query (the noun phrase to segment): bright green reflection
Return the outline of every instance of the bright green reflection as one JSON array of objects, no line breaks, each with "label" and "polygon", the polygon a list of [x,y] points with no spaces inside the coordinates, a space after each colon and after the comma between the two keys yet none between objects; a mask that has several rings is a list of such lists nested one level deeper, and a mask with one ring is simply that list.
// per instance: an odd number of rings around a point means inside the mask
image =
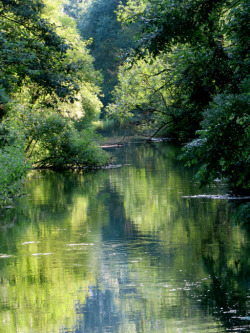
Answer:
[{"label": "bright green reflection", "polygon": [[[132,332],[225,332],[229,330],[247,332],[249,321],[249,238],[247,232],[230,222],[230,205],[225,201],[219,200],[182,198],[183,196],[203,193],[192,180],[190,172],[175,161],[176,148],[165,144],[156,144],[152,147],[138,144],[116,150],[118,168],[87,173],[33,173],[26,185],[28,195],[20,200],[16,210],[7,212],[2,217],[0,240],[0,267],[1,277],[0,332]],[[207,193],[218,193],[218,189],[212,187]]]}]

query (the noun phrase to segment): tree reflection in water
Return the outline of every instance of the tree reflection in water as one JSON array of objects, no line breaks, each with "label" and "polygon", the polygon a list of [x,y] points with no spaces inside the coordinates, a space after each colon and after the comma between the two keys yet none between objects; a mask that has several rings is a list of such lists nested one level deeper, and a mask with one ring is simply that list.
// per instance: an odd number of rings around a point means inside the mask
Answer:
[{"label": "tree reflection in water", "polygon": [[0,318],[5,332],[27,331],[46,332],[158,332],[200,332],[205,333],[233,331],[247,332],[249,328],[249,235],[246,229],[231,222],[232,211],[227,201],[219,200],[186,198],[182,196],[207,193],[218,194],[219,188],[198,189],[192,178],[192,171],[186,169],[174,158],[179,149],[168,144],[157,143],[152,146],[136,144],[117,149],[117,163],[123,166],[119,168],[82,173],[71,172],[63,173],[33,173],[26,185],[27,196],[19,199],[15,210],[2,213],[3,227],[0,234],[0,252],[1,292],[3,296],[0,306]]}]

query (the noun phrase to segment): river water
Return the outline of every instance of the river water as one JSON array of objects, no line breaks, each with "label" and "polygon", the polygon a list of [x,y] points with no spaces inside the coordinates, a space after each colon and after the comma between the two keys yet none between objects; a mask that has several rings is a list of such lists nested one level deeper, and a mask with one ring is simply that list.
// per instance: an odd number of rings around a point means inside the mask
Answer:
[{"label": "river water", "polygon": [[112,150],[116,158],[113,168],[80,173],[76,172],[32,172],[25,185],[26,195],[19,198],[15,208],[1,212],[0,237],[0,332],[42,332],[131,333],[181,333],[250,332],[250,264],[249,260],[250,246],[249,234],[243,226],[234,223],[234,206],[230,201],[201,195],[221,194],[224,190],[214,187],[200,190],[192,177],[194,172],[185,168],[175,158],[179,148],[167,143],[156,143],[149,145],[133,143]]}]

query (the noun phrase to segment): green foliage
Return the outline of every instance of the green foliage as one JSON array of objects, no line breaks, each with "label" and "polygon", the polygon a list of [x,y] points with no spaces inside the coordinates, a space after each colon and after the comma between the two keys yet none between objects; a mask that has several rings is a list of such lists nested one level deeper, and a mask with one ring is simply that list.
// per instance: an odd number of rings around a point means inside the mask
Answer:
[{"label": "green foliage", "polygon": [[[65,58],[67,52],[71,46],[66,43],[64,39],[56,33],[55,25],[49,22],[49,20],[42,17],[44,6],[42,1],[35,0],[29,1],[25,0],[21,2],[0,0],[0,7],[1,26],[0,39],[1,46],[0,51],[0,84],[5,90],[8,95],[10,95],[26,82],[34,82],[47,93],[55,92],[59,97],[64,98],[67,96],[71,96],[74,92],[79,90],[78,85],[73,82],[65,67],[61,65]],[[68,68],[69,73],[72,72],[72,68]]]},{"label": "green foliage", "polygon": [[218,89],[205,74],[209,65],[209,60],[204,53],[197,54],[191,51],[189,47],[183,46],[179,46],[171,53],[159,55],[154,59],[149,55],[143,59],[138,60],[132,65],[128,63],[121,67],[118,77],[119,82],[113,91],[114,101],[107,108],[107,113],[113,117],[132,117],[135,113],[137,122],[138,118],[150,122],[154,129],[162,127],[161,134],[170,137],[183,140],[192,137],[199,126],[199,124],[202,119],[201,110],[204,105],[207,105],[211,98],[209,91]]},{"label": "green foliage", "polygon": [[117,21],[117,17],[116,12],[118,8],[118,1],[114,0],[94,0],[80,7],[82,9],[79,15],[79,11],[74,10],[75,1],[70,0],[70,4],[66,8],[71,11],[71,15],[76,16],[80,33],[83,38],[89,41],[89,47],[91,54],[95,60],[94,65],[96,69],[101,71],[104,79],[102,87],[103,96],[102,101],[105,106],[111,100],[111,92],[117,81],[118,66],[123,62],[125,56],[129,49],[133,47],[133,34],[135,30],[135,27],[122,27],[121,23]]},{"label": "green foliage", "polygon": [[90,128],[86,127],[80,131],[75,128],[74,121],[64,116],[55,113],[51,110],[27,110],[21,105],[19,105],[9,110],[9,116],[1,123],[0,132],[0,197],[2,205],[10,203],[13,197],[19,193],[23,178],[31,167],[41,168],[64,169],[79,167],[80,168],[86,168],[99,167],[108,163],[110,157],[95,143],[99,138]]},{"label": "green foliage", "polygon": [[88,127],[79,132],[76,129],[73,121],[66,117],[55,113],[49,110],[27,110],[20,106],[18,110],[13,110],[13,117],[10,115],[6,122],[8,127],[16,127],[15,122],[19,122],[17,131],[23,132],[24,148],[26,156],[35,167],[60,169],[76,167],[91,167],[105,165],[108,161],[108,155],[97,146],[96,141],[97,137]]},{"label": "green foliage", "polygon": [[216,95],[210,106],[204,113],[204,119],[202,123],[203,130],[199,132],[200,138],[193,141],[185,147],[184,159],[188,160],[187,165],[197,164],[201,165],[197,174],[197,177],[202,185],[210,184],[215,179],[228,179],[231,189],[235,192],[242,190],[249,190],[250,186],[250,162],[249,158],[250,154],[249,142],[250,138],[250,117],[249,98],[248,94],[232,95]]},{"label": "green foliage", "polygon": [[[248,184],[249,153],[247,142],[249,138],[249,111],[247,99],[242,90],[242,81],[245,86],[245,92],[249,68],[248,44],[249,34],[249,5],[247,0],[235,1],[181,0],[147,1],[129,0],[126,6],[120,5],[119,17],[124,23],[136,22],[140,28],[140,34],[129,74],[122,69],[118,85],[114,92],[114,103],[108,109],[113,113],[121,113],[120,104],[124,114],[129,115],[139,111],[144,113],[152,107],[154,115],[155,127],[159,129],[167,125],[166,135],[181,139],[193,138],[196,130],[201,130],[199,139],[194,141],[187,146],[185,157],[190,165],[199,163],[200,167],[198,174],[201,184],[208,184],[216,178],[227,178],[233,190],[247,189]],[[150,80],[146,79],[148,72],[158,64],[160,58],[163,66],[156,72],[149,74]],[[142,73],[138,73],[139,77],[134,78],[139,66]],[[166,116],[155,116],[156,110]],[[127,92],[131,97],[124,98]],[[145,63],[142,70],[142,58]],[[159,103],[163,104],[159,110]],[[149,88],[153,94],[148,93]],[[153,83],[153,78],[158,83]]]},{"label": "green foliage", "polygon": [[72,17],[76,20],[80,19],[85,9],[91,2],[91,0],[68,0],[68,1],[64,3],[64,10],[68,16]]},{"label": "green foliage", "polygon": [[150,56],[149,58],[137,62],[132,68],[129,62],[124,64],[120,69],[118,76],[119,83],[115,88],[113,92],[114,99],[112,104],[107,105],[106,111],[109,117],[128,119],[133,117],[140,122],[144,129],[146,125],[150,131],[156,120],[163,123],[172,120],[173,114],[171,107],[167,105],[171,94],[170,92],[171,88],[169,81],[169,86],[163,89],[167,80],[171,81],[171,79],[165,69],[166,63],[171,61],[165,57],[158,57],[156,61],[150,64]]},{"label": "green foliage", "polygon": [[18,192],[17,184],[27,170],[26,160],[35,167],[50,167],[60,169],[78,166],[83,167],[98,166],[107,163],[108,157],[95,143],[96,138],[93,132],[89,129],[91,122],[98,117],[102,104],[98,96],[100,91],[98,85],[101,81],[101,75],[94,70],[92,58],[77,30],[75,20],[64,13],[65,0],[56,0],[52,2],[48,0],[14,1],[0,0],[0,111],[1,129],[0,133],[1,165],[1,175],[0,192],[5,198]]},{"label": "green foliage", "polygon": [[13,198],[19,191],[23,180],[28,170],[29,165],[26,161],[23,144],[22,143],[22,137],[18,136],[17,132],[11,130],[6,128],[2,123],[0,126],[0,207],[11,203]]},{"label": "green foliage", "polygon": [[[0,70],[1,104],[7,99],[3,96],[13,97],[13,93],[19,93],[21,87],[25,86],[29,87],[29,94],[32,100],[32,104],[38,100],[46,105],[56,106],[59,101],[67,101],[74,102],[79,98],[78,94],[84,86],[84,81],[88,83],[96,95],[100,91],[94,86],[101,81],[93,67],[93,60],[86,48],[86,44],[78,34],[74,20],[63,13],[63,5],[64,1],[58,0],[52,3],[48,1],[25,1],[20,2],[12,2],[0,1],[0,15],[1,19],[0,42],[1,46],[0,51]],[[1,115],[5,114],[2,110]]]},{"label": "green foliage", "polygon": [[141,38],[138,40],[136,52],[141,57],[149,52],[155,56],[161,52],[171,51],[173,46],[180,44],[187,44],[196,47],[206,47],[223,52],[224,42],[224,35],[237,32],[235,37],[240,38],[248,36],[247,20],[248,16],[248,1],[207,0],[193,0],[189,1],[181,0],[166,0],[162,1],[156,0],[129,0],[127,6],[120,6],[120,17],[123,22],[128,22],[135,21],[139,23]]}]

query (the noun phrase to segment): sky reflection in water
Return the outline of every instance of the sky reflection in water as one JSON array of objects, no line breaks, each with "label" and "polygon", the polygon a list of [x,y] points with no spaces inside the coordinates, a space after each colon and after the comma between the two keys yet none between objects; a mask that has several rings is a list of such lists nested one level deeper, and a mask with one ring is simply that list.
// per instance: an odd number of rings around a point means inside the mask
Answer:
[{"label": "sky reflection in water", "polygon": [[180,332],[250,332],[249,309],[249,234],[242,228],[232,223],[232,208],[226,200],[212,200],[205,197],[196,198],[182,197],[206,194],[222,194],[220,190],[214,187],[200,190],[192,179],[192,171],[185,169],[175,158],[177,148],[168,144],[156,143],[152,146],[129,145],[116,150],[118,168],[85,173],[42,173],[34,172],[26,184],[27,196],[20,198],[16,210],[3,212],[1,217],[0,244],[1,299],[0,308],[1,332],[123,332],[175,333]]}]

